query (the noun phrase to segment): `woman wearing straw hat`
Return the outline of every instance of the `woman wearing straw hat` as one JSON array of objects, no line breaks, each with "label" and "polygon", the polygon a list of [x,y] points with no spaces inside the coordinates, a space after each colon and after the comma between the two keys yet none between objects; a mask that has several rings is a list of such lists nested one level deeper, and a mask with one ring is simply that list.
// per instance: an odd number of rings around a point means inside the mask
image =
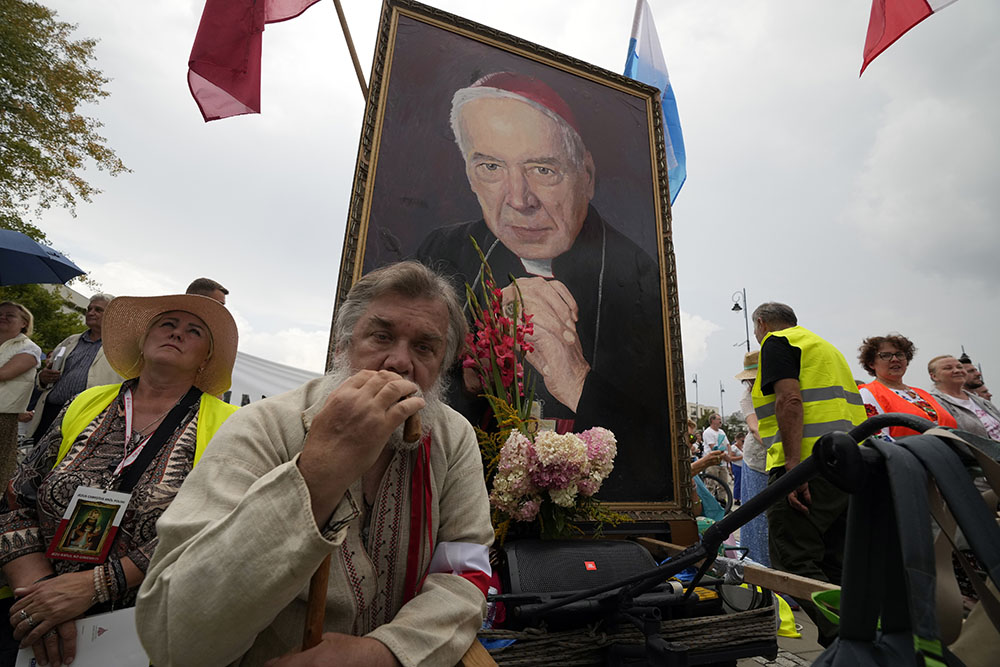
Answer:
[{"label": "woman wearing straw hat", "polygon": [[29,339],[33,326],[33,316],[23,305],[10,301],[5,301],[0,304],[0,489],[8,482],[16,464],[17,435],[19,414],[25,411],[29,402],[34,380],[34,372],[40,361],[41,349]]},{"label": "woman wearing straw hat", "polygon": [[[755,413],[751,396],[751,390],[758,371],[758,350],[744,354],[744,370],[734,377],[744,385],[744,390],[740,400],[740,406],[748,428],[743,447],[743,460],[741,488],[741,503],[745,502],[762,491],[767,486],[766,459],[766,449],[761,442]],[[755,561],[766,566],[770,565],[768,546],[767,519],[763,514],[753,519],[741,529],[740,536],[741,545],[749,549],[749,556]]]},{"label": "woman wearing straw hat", "polygon": [[[194,294],[154,297],[119,297],[108,303],[103,324],[105,355],[115,371],[128,380],[120,384],[94,387],[81,393],[63,409],[27,459],[19,466],[7,490],[7,512],[0,515],[0,566],[17,599],[9,611],[14,638],[24,646],[32,645],[37,658],[57,664],[69,662],[75,655],[76,632],[74,618],[132,605],[157,541],[155,525],[218,427],[236,409],[214,397],[229,388],[237,346],[237,327],[229,311],[215,300]],[[71,537],[79,525],[95,516],[104,533],[84,543]]]}]

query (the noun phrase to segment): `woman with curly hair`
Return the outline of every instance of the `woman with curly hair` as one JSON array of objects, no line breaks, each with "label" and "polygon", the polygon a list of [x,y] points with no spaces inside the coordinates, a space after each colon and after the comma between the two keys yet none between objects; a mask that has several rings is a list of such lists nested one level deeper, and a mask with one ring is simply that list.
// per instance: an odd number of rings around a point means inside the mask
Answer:
[{"label": "woman with curly hair", "polygon": [[[916,349],[910,340],[899,334],[890,334],[886,336],[874,336],[865,339],[859,349],[859,360],[864,369],[876,379],[859,387],[868,416],[884,413],[907,413],[930,420],[941,426],[955,428],[957,424],[954,418],[937,400],[924,390],[906,385],[902,380]],[[917,434],[911,429],[897,426],[882,430],[882,437],[894,438]]]}]

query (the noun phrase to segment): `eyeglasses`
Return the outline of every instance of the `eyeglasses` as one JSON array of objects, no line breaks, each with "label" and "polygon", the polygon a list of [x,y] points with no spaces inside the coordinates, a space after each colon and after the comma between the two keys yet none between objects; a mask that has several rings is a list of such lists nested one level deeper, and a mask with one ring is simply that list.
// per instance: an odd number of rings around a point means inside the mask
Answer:
[{"label": "eyeglasses", "polygon": [[894,358],[900,360],[906,360],[906,353],[901,351],[895,352],[883,352],[877,353],[878,358],[884,361],[889,361]]}]

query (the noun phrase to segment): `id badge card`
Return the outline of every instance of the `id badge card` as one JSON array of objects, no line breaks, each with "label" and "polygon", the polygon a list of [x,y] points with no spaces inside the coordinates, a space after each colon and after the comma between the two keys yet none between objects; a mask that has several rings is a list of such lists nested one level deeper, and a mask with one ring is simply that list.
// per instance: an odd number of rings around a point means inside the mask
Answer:
[{"label": "id badge card", "polygon": [[48,558],[60,559],[86,563],[101,564],[106,560],[121,520],[131,498],[131,494],[90,487],[79,486],[74,494],[62,518],[46,554]]}]

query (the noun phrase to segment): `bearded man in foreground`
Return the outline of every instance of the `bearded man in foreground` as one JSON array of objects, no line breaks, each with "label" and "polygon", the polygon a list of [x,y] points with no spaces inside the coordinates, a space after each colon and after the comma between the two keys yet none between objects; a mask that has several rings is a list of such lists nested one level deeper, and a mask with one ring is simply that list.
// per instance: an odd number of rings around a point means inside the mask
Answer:
[{"label": "bearded man in foreground", "polygon": [[[336,368],[326,376],[280,396],[258,402],[237,411],[217,434],[158,525],[159,544],[137,602],[137,626],[145,648],[155,665],[257,665],[292,652],[301,644],[309,579],[323,559],[332,552],[323,641],[314,649],[270,663],[274,665],[336,664],[381,665],[455,664],[470,645],[482,621],[490,573],[488,549],[493,537],[479,451],[470,423],[437,399],[443,370],[453,363],[467,328],[458,297],[447,281],[416,262],[403,262],[369,273],[353,287],[335,319]],[[413,444],[402,442],[402,425],[407,417],[420,412],[424,434]]]}]

